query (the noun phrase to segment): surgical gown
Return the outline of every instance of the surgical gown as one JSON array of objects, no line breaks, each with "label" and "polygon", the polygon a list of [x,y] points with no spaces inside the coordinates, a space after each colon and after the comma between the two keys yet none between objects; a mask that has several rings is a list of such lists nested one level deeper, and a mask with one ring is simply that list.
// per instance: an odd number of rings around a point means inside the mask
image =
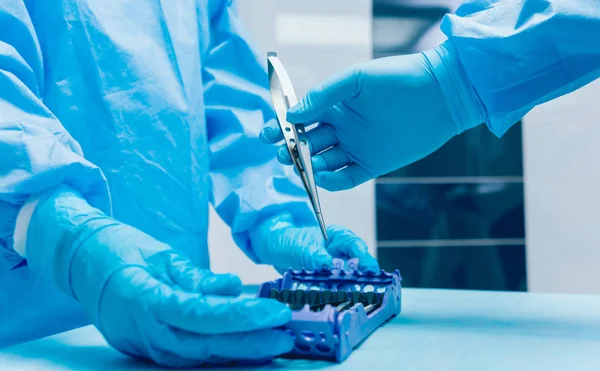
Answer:
[{"label": "surgical gown", "polygon": [[231,1],[169,0],[0,0],[0,347],[89,323],[74,301],[29,271],[25,260],[14,250],[17,217],[29,198],[43,190],[63,182],[80,191],[92,205],[182,251],[202,268],[209,268],[207,237],[209,202],[231,228],[235,242],[255,262],[247,231],[265,218],[286,209],[300,222],[314,223],[314,216],[296,176],[277,162],[274,147],[260,143],[257,136],[264,123],[273,117],[263,56],[257,55],[246,40],[246,33]]},{"label": "surgical gown", "polygon": [[455,46],[470,81],[487,111],[487,125],[494,134],[501,136],[527,113],[536,106],[573,91],[600,77],[600,0],[466,0],[454,14],[446,16],[442,23],[442,30]]}]

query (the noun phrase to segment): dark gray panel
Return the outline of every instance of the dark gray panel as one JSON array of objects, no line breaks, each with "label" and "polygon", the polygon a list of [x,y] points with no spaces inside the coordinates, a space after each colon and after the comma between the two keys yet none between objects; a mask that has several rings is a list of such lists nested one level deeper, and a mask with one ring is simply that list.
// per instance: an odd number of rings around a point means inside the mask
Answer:
[{"label": "dark gray panel", "polygon": [[524,222],[523,183],[443,184],[380,184],[376,185],[377,225],[377,241],[394,240],[434,240],[457,239],[517,239],[525,237]]},{"label": "dark gray panel", "polygon": [[527,291],[526,279],[525,246],[479,246],[460,247],[449,246],[439,247],[383,248],[378,249],[378,259],[382,268],[388,271],[400,269],[403,281],[403,287],[456,289]]},{"label": "dark gray panel", "polygon": [[500,139],[489,131],[487,127],[483,125],[465,132],[449,141],[442,148],[423,159],[391,173],[385,176],[398,177],[462,177],[497,176],[501,177],[510,176],[522,176],[523,172],[522,143],[522,131],[521,124],[517,123]]}]

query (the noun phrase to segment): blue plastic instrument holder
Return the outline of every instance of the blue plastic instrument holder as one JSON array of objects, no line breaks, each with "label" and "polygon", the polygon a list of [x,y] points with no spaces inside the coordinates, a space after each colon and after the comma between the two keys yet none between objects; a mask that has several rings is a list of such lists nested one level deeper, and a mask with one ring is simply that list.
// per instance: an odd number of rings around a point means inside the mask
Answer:
[{"label": "blue plastic instrument holder", "polygon": [[284,327],[294,337],[295,347],[286,357],[292,358],[325,359],[341,362],[347,358],[353,350],[374,331],[388,320],[401,312],[401,278],[399,270],[389,274],[383,270],[379,273],[363,272],[357,271],[358,259],[350,259],[344,268],[344,260],[334,258],[334,269],[326,269],[318,271],[287,271],[281,279],[262,284],[257,297],[273,298],[290,305],[293,310],[292,321]]}]

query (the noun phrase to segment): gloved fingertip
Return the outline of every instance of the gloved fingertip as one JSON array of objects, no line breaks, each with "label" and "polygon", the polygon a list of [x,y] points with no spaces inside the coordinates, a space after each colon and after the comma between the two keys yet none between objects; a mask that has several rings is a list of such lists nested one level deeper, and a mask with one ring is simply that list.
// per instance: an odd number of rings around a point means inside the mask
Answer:
[{"label": "gloved fingertip", "polygon": [[285,157],[286,151],[285,147],[284,146],[280,146],[278,149],[277,153],[277,157],[279,161],[283,161]]},{"label": "gloved fingertip", "polygon": [[364,267],[363,270],[369,272],[375,273],[379,273],[381,269],[379,265],[377,264],[373,264],[375,265],[369,265]]},{"label": "gloved fingertip", "polygon": [[283,164],[288,165],[292,165],[292,162],[286,146],[284,145],[278,149],[277,154],[278,161]]},{"label": "gloved fingertip", "polygon": [[304,104],[303,100],[302,100],[290,108],[287,112],[286,118],[290,119],[295,115],[303,111]]},{"label": "gloved fingertip", "polygon": [[259,140],[264,143],[271,144],[271,140],[270,139],[272,136],[272,129],[270,128],[264,128],[266,129],[262,129],[259,135]]},{"label": "gloved fingertip", "polygon": [[315,112],[315,107],[310,104],[306,98],[301,101],[289,109],[286,115],[286,120],[290,123],[295,124],[304,123],[306,124],[314,122],[316,118],[317,112]]},{"label": "gloved fingertip", "polygon": [[319,259],[319,261],[313,265],[313,268],[318,270],[321,269],[332,269],[333,267],[333,262],[331,258],[326,258],[324,259]]},{"label": "gloved fingertip", "polygon": [[[260,335],[262,335],[261,343],[266,345],[255,348],[252,355],[254,359],[259,359],[261,360],[266,359],[270,360],[275,357],[291,352],[295,345],[292,335],[283,330],[269,330]],[[253,366],[258,362],[252,362]],[[248,362],[244,363],[248,365]]]},{"label": "gloved fingertip", "polygon": [[[315,174],[315,182],[318,187],[326,190],[331,192],[335,192],[342,191],[347,189],[342,182],[338,180],[334,174],[333,177],[331,172],[327,172],[325,173],[319,173]],[[335,174],[337,173],[332,173]]]},{"label": "gloved fingertip", "polygon": [[376,273],[379,273],[381,269],[377,260],[370,255],[367,255],[362,257],[359,261],[359,265],[362,265],[361,269],[365,271]]},{"label": "gloved fingertip", "polygon": [[334,268],[332,264],[323,264],[320,269],[321,270],[332,270]]},{"label": "gloved fingertip", "polygon": [[283,325],[291,321],[292,317],[292,311],[290,307],[285,304],[275,300],[270,299],[266,299],[265,306],[263,307],[263,311],[267,316],[272,326],[275,327],[279,325]]},{"label": "gloved fingertip", "polygon": [[340,190],[339,183],[336,181],[331,179],[327,172],[318,172],[314,174],[315,182],[318,187],[324,189],[328,191],[338,191]]},{"label": "gloved fingertip", "polygon": [[237,275],[229,273],[225,273],[223,274],[219,274],[215,276],[216,279],[231,286],[237,286],[242,287],[243,285],[241,279]]},{"label": "gloved fingertip", "polygon": [[312,260],[309,265],[308,269],[313,269],[318,270],[326,268],[328,269],[332,269],[333,267],[333,259],[331,255],[327,253],[323,254],[318,254],[311,256]]},{"label": "gloved fingertip", "polygon": [[204,283],[202,287],[202,291],[206,294],[220,295],[235,296],[239,295],[242,291],[243,285],[241,279],[237,275],[231,274],[219,274],[214,276],[207,279]]},{"label": "gloved fingertip", "polygon": [[295,343],[292,335],[282,330],[276,330],[272,335],[272,339],[270,339],[269,344],[276,344],[276,347],[271,350],[276,354],[273,355],[279,355],[283,354],[288,353],[294,349]]}]

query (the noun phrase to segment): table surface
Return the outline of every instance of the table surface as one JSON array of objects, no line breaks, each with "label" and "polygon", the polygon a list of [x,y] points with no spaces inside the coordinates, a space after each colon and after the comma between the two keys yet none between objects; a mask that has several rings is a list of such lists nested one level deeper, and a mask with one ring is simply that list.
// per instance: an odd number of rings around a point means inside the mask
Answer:
[{"label": "table surface", "polygon": [[[594,370],[600,369],[600,296],[559,295],[519,293],[403,289],[403,307],[401,315],[377,330],[341,365],[322,361],[289,360],[279,359],[268,365],[251,369],[272,370],[355,369],[374,368],[389,370]],[[94,327],[89,326],[5,349],[0,350],[0,369],[65,371],[63,370],[153,370],[157,367],[130,359],[110,348]]]}]

